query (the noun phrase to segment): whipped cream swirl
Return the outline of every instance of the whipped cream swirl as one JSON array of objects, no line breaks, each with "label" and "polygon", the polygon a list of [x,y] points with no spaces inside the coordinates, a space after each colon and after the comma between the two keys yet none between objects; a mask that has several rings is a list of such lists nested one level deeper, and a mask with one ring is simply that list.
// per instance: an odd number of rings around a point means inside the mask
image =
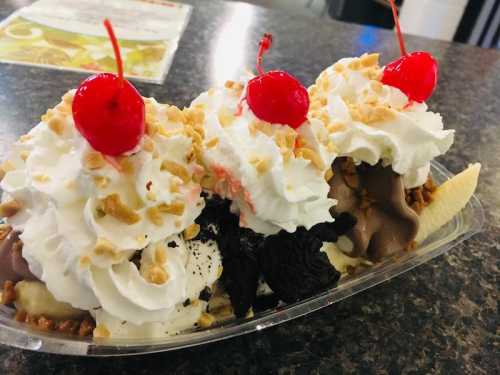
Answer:
[{"label": "whipped cream swirl", "polygon": [[[202,289],[216,281],[220,258],[217,250],[211,255],[212,265],[194,284],[188,281],[188,270],[199,265],[200,257],[193,257],[178,234],[193,224],[205,205],[198,181],[204,171],[194,157],[193,118],[174,107],[160,104],[151,99],[145,99],[146,111],[147,133],[135,150],[121,157],[109,158],[95,151],[75,128],[71,112],[71,105],[74,91],[70,91],[59,105],[42,117],[42,121],[14,145],[12,156],[1,166],[5,174],[0,185],[4,192],[2,199],[4,205],[14,201],[20,209],[5,220],[21,233],[23,256],[27,259],[30,269],[47,287],[57,300],[69,303],[76,308],[93,311],[99,309],[106,317],[139,325],[150,322],[165,322],[187,298],[196,299]],[[177,246],[168,247],[172,240]]]},{"label": "whipped cream swirl", "polygon": [[202,186],[232,201],[232,210],[240,215],[240,225],[251,229],[256,232],[268,235],[276,233],[283,229],[293,233],[300,225],[308,229],[317,223],[333,221],[329,211],[336,201],[327,197],[329,189],[325,176],[330,167],[333,156],[327,149],[332,146],[329,142],[328,135],[321,122],[317,120],[308,121],[295,130],[286,125],[267,123],[258,119],[252,112],[243,98],[249,76],[238,82],[227,81],[224,88],[213,89],[203,93],[192,102],[191,108],[204,111],[205,142],[202,159],[210,175],[202,182]]},{"label": "whipped cream swirl", "polygon": [[391,165],[394,171],[403,176],[406,189],[424,184],[430,171],[430,161],[446,152],[453,143],[454,130],[444,130],[441,115],[430,111],[425,103],[410,102],[407,96],[398,89],[381,83],[382,70],[378,64],[379,54],[364,55],[358,58],[344,58],[322,72],[314,85],[309,88],[311,100],[310,117],[322,120],[330,134],[330,138],[336,146],[338,156],[352,157],[357,164],[363,162],[374,165],[381,161],[384,166]]}]

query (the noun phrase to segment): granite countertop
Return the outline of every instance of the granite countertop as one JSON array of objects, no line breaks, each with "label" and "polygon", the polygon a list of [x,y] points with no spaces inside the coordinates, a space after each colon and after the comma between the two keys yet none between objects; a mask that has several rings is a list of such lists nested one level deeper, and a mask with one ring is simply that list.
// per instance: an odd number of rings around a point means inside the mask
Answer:
[{"label": "granite countertop", "polygon": [[[78,358],[36,353],[0,346],[0,373],[4,374],[171,374],[330,374],[355,372],[366,374],[424,374],[433,373],[456,374],[491,374],[500,372],[498,296],[498,252],[500,248],[500,81],[500,52],[408,36],[408,50],[428,50],[439,60],[441,69],[438,90],[429,102],[430,107],[442,114],[447,127],[456,129],[456,141],[450,152],[439,160],[451,171],[458,172],[474,161],[480,161],[483,166],[477,193],[486,211],[486,224],[483,232],[453,249],[449,253],[405,274],[320,311],[267,330],[209,345],[167,353],[125,358]],[[257,43],[263,32],[268,31],[275,35],[275,47],[266,59],[266,67],[288,70],[308,85],[323,68],[341,57],[359,55],[367,51],[380,51],[384,63],[398,55],[397,43],[390,31],[298,16],[293,16],[241,3],[223,3],[218,1],[192,0],[195,9],[166,81],[163,85],[137,84],[143,95],[180,106],[187,105],[196,95],[210,86],[238,76],[239,68],[253,66]],[[0,151],[4,154],[11,142],[38,122],[40,115],[56,103],[61,95],[82,80],[82,74],[0,64]],[[0,17],[5,17],[17,7],[30,1],[6,0],[0,6]]]}]

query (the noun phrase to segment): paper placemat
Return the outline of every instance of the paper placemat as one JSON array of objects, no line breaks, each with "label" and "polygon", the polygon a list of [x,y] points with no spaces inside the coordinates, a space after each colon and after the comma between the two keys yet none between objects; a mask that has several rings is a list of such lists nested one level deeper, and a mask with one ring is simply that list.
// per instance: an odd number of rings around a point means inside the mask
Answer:
[{"label": "paper placemat", "polygon": [[192,8],[188,5],[161,0],[40,0],[27,7],[21,8],[0,23],[0,62],[4,62],[68,70],[90,72],[116,72],[116,66],[112,47],[102,22],[108,17],[112,23],[120,43],[125,75],[129,78],[157,83],[163,82],[177,48],[178,42],[188,22]]}]

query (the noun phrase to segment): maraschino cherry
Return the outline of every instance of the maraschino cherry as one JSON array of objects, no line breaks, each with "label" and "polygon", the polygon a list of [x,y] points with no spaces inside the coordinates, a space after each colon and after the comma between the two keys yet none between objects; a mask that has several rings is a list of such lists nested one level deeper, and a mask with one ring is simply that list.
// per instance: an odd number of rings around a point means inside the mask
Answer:
[{"label": "maraschino cherry", "polygon": [[257,58],[257,68],[259,75],[249,81],[247,86],[246,99],[250,108],[257,117],[262,120],[270,123],[279,124],[286,124],[293,128],[297,128],[305,122],[309,107],[309,97],[306,88],[294,77],[287,72],[278,70],[272,71],[266,73],[262,68],[262,56],[270,49],[272,42],[272,35],[266,33],[260,42]]},{"label": "maraschino cherry", "polygon": [[423,102],[431,96],[435,89],[438,78],[438,64],[432,55],[427,52],[419,52],[407,53],[405,48],[404,41],[401,31],[396,6],[394,0],[390,0],[396,27],[397,36],[399,41],[402,57],[388,64],[385,68],[383,73],[382,82],[387,85],[395,87],[399,89],[408,96],[411,101],[419,102]]},{"label": "maraschino cherry", "polygon": [[72,107],[74,121],[77,129],[94,149],[106,155],[115,156],[122,154],[135,148],[144,134],[145,128],[145,106],[142,97],[132,84],[123,78],[123,65],[117,40],[110,22],[106,19],[104,23],[113,47],[119,74],[103,73],[91,76],[81,83],[75,94]]}]

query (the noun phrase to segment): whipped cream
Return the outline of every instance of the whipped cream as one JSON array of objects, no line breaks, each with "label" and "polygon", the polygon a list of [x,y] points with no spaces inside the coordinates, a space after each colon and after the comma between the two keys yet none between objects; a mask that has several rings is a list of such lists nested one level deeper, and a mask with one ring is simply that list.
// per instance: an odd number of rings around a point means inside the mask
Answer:
[{"label": "whipped cream", "polygon": [[441,115],[430,111],[425,103],[410,102],[407,96],[397,88],[385,85],[380,82],[382,71],[378,64],[378,54],[365,55],[359,58],[344,58],[322,72],[314,85],[309,88],[311,100],[310,117],[322,120],[330,133],[329,137],[335,143],[337,156],[352,157],[357,164],[363,162],[374,165],[381,161],[384,166],[391,165],[394,171],[403,176],[405,187],[410,188],[424,184],[428,176],[431,160],[447,151],[453,143],[454,130],[444,130]]},{"label": "whipped cream", "polygon": [[333,158],[327,132],[320,121],[314,119],[305,123],[295,130],[286,125],[272,124],[259,120],[252,112],[243,98],[249,76],[238,82],[228,81],[224,88],[213,89],[203,93],[191,103],[191,108],[204,111],[205,140],[202,158],[209,175],[202,183],[204,187],[232,201],[232,210],[240,215],[240,225],[266,235],[274,234],[283,229],[293,233],[300,225],[308,229],[317,223],[333,221],[329,211],[336,201],[327,197],[329,189],[325,176],[330,167]]},{"label": "whipped cream", "polygon": [[[5,175],[0,184],[4,192],[2,203],[15,202],[22,208],[6,220],[14,229],[22,232],[23,256],[27,259],[30,269],[47,287],[57,300],[68,303],[77,308],[88,310],[100,309],[109,317],[139,325],[151,322],[164,322],[186,298],[197,298],[196,293],[215,282],[220,261],[218,251],[212,256],[211,271],[202,274],[190,285],[188,272],[194,267],[201,266],[197,257],[192,257],[183,239],[177,235],[193,224],[205,205],[198,181],[204,170],[197,162],[193,151],[198,140],[191,130],[196,121],[176,108],[160,104],[151,99],[145,99],[147,133],[135,150],[119,158],[108,158],[95,151],[75,128],[71,112],[71,104],[74,90],[65,95],[59,105],[42,117],[42,121],[14,145],[12,156],[2,165]],[[175,242],[178,246],[168,247],[169,242]]]}]

